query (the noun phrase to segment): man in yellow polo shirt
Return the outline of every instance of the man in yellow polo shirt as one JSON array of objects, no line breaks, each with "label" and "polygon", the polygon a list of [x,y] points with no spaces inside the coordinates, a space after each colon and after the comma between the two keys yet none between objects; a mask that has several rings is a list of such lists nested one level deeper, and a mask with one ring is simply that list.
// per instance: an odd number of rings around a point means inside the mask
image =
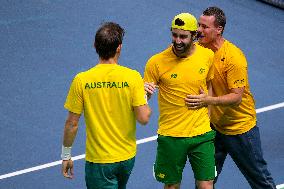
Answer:
[{"label": "man in yellow polo shirt", "polygon": [[222,36],[226,22],[226,18],[224,13],[219,7],[208,7],[200,17],[198,30],[200,33],[199,43],[215,52],[214,61],[215,74],[212,81],[213,93],[213,97],[201,91],[201,95],[188,95],[186,101],[190,109],[197,109],[209,105],[213,105],[211,108],[211,120],[216,130],[215,146],[216,150],[216,166],[218,175],[220,174],[227,155],[228,153],[232,158],[253,189],[275,189],[276,187],[271,175],[267,169],[267,165],[263,157],[259,132],[256,122],[256,115],[254,99],[251,93],[248,80],[247,63],[245,56],[241,50]]},{"label": "man in yellow polo shirt", "polygon": [[149,98],[154,92],[156,87],[159,87],[158,101],[160,114],[159,119],[157,156],[154,167],[155,176],[158,181],[165,184],[164,189],[179,189],[182,178],[182,173],[188,158],[192,168],[196,182],[199,188],[206,189],[212,189],[215,176],[214,147],[213,141],[216,133],[211,129],[207,106],[197,110],[189,110],[185,103],[185,98],[187,94],[198,94],[201,87],[207,92],[207,86],[214,75],[212,67],[214,52],[201,46],[193,42],[196,36],[197,24],[195,17],[188,13],[182,13],[174,17],[171,27],[172,41],[172,45],[163,51],[151,57],[146,64],[144,76],[145,88]]},{"label": "man in yellow polo shirt", "polygon": [[84,72],[77,74],[72,83],[64,106],[69,112],[65,125],[62,150],[62,173],[64,177],[73,178],[73,162],[71,158],[71,147],[75,138],[78,127],[78,122],[81,114],[83,111],[86,125],[86,154],[85,175],[86,185],[88,189],[125,189],[134,164],[136,152],[136,120],[141,124],[146,124],[149,120],[151,110],[147,104],[147,98],[145,98],[144,84],[141,75],[137,71],[118,65],[118,60],[121,52],[124,30],[117,23],[107,22],[100,27],[96,33],[94,46],[99,56],[99,63],[94,67]]}]

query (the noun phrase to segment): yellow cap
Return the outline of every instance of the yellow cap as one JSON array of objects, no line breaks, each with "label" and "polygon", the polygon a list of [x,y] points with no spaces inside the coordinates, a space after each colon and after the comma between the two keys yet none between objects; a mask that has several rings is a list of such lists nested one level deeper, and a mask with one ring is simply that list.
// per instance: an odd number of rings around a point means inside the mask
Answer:
[{"label": "yellow cap", "polygon": [[179,29],[191,31],[196,31],[198,27],[197,26],[197,22],[196,18],[192,15],[188,13],[182,13],[175,16],[172,22],[172,29]]}]

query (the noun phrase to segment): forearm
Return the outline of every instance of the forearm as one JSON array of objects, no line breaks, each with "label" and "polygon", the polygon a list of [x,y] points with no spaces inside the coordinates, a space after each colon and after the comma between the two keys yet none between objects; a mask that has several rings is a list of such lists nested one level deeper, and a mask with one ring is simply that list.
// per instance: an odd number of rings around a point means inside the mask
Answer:
[{"label": "forearm", "polygon": [[216,97],[208,96],[207,103],[209,105],[226,106],[232,106],[239,105],[241,103],[242,97],[238,94],[232,93],[231,93],[221,96]]},{"label": "forearm", "polygon": [[78,122],[70,120],[66,120],[65,126],[64,128],[63,145],[63,146],[67,147],[71,147],[75,139],[77,133],[78,127]]},{"label": "forearm", "polygon": [[140,124],[145,125],[148,123],[152,112],[151,109],[147,103],[146,105],[134,107],[134,111],[136,118],[136,119]]}]

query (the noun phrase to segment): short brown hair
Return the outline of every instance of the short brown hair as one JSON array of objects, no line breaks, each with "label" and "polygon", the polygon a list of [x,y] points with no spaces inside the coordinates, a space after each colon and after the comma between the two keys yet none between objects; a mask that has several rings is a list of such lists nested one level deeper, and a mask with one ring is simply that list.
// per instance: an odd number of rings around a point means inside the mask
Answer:
[{"label": "short brown hair", "polygon": [[206,16],[213,16],[215,17],[215,21],[214,24],[216,27],[221,26],[223,27],[222,33],[223,33],[226,23],[226,18],[225,14],[223,10],[217,7],[208,7],[207,9],[203,11],[203,15]]},{"label": "short brown hair", "polygon": [[100,58],[107,60],[110,58],[114,57],[116,53],[116,51],[119,45],[122,44],[123,39],[124,35],[124,30],[119,24],[112,22],[106,22],[97,30],[95,38],[94,46]]}]

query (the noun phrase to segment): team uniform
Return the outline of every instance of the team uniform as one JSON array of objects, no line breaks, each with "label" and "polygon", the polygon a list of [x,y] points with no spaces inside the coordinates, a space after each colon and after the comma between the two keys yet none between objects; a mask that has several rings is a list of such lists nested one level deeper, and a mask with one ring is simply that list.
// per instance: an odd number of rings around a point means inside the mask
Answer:
[{"label": "team uniform", "polygon": [[245,87],[245,91],[242,97],[242,103],[238,106],[231,107],[225,106],[213,106],[211,113],[211,121],[215,126],[218,131],[224,134],[229,135],[235,135],[245,133],[256,125],[256,116],[255,105],[253,97],[250,91],[250,87],[248,82],[248,78],[247,65],[246,59],[241,50],[228,41],[225,41],[221,48],[215,53],[214,60],[215,73],[213,81],[212,79],[213,93],[217,96],[222,96],[227,94],[230,89],[235,88]]},{"label": "team uniform", "polygon": [[[86,125],[86,182],[95,185],[99,183],[93,183],[95,177],[102,176],[97,174],[107,174],[109,173],[96,171],[95,165],[107,165],[115,167],[121,172],[126,171],[129,176],[133,167],[136,153],[136,120],[133,108],[135,106],[145,105],[146,103],[143,80],[141,76],[138,72],[116,64],[99,64],[87,71],[77,74],[72,83],[64,106],[68,111],[78,114],[84,112],[84,116]],[[121,169],[121,164],[126,166],[125,170]],[[103,175],[107,177],[109,175]],[[128,178],[126,177],[126,183]]]},{"label": "team uniform", "polygon": [[[155,176],[157,180],[167,184],[176,183],[180,183],[183,169],[186,163],[187,157],[190,157],[190,161],[196,180],[213,180],[215,175],[214,166],[214,149],[213,140],[216,133],[211,129],[207,106],[196,110],[190,110],[185,104],[185,97],[189,94],[198,94],[201,86],[207,94],[207,84],[214,76],[214,71],[212,65],[214,53],[210,50],[195,44],[195,51],[191,56],[184,58],[180,58],[175,55],[171,47],[151,57],[147,62],[144,75],[144,82],[152,82],[159,86],[158,101],[159,109],[160,113],[159,117],[158,140],[158,145],[156,161],[154,166]],[[196,154],[202,154],[198,158]],[[201,161],[197,160],[201,157]],[[202,167],[200,163],[204,163]],[[187,152],[189,148],[190,153]]]},{"label": "team uniform", "polygon": [[[211,113],[211,121],[217,131],[215,140],[216,156],[216,162],[217,172],[220,173],[227,154],[229,153],[236,164],[247,179],[252,188],[275,188],[272,177],[267,170],[266,162],[263,158],[258,127],[256,125],[256,115],[254,98],[251,93],[248,78],[247,61],[242,51],[229,41],[225,40],[221,48],[215,52],[214,61],[214,79],[212,80],[213,94],[216,96],[222,96],[228,94],[229,89],[244,87],[244,91],[241,104],[237,106],[212,106]],[[265,179],[266,183],[260,182]]]}]

